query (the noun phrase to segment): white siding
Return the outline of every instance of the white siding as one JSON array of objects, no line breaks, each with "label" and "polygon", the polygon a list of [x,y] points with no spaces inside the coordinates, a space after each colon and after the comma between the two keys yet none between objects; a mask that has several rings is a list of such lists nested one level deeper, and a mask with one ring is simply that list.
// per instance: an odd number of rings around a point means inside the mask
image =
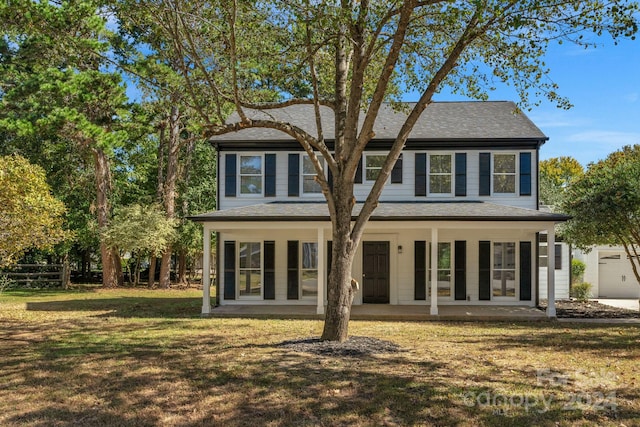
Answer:
[{"label": "white siding", "polygon": [[[518,182],[516,178],[516,193],[507,195],[479,196],[479,152],[487,152],[487,150],[444,151],[438,150],[437,153],[449,153],[453,155],[457,152],[467,152],[467,197],[446,196],[442,197],[430,195],[426,197],[416,197],[414,192],[415,182],[415,151],[405,151],[403,155],[403,184],[392,184],[389,180],[381,196],[380,201],[412,201],[449,200],[453,201],[478,200],[505,205],[532,209],[536,209],[537,198],[536,177],[537,168],[535,150],[505,151],[510,153],[531,152],[532,188],[532,194],[528,196],[518,196]],[[324,200],[323,194],[311,195],[302,195],[298,197],[288,197],[288,152],[281,151],[276,153],[276,166],[277,170],[276,183],[276,197],[241,196],[238,191],[236,197],[226,197],[224,193],[225,185],[225,164],[224,155],[231,152],[222,152],[219,161],[219,180],[220,204],[217,208],[221,210],[255,204],[276,201]],[[365,200],[373,184],[365,182],[366,183],[355,185],[354,191],[357,201]]]},{"label": "white siding", "polygon": [[[555,270],[555,299],[568,299],[570,296],[570,254],[569,245],[565,243],[561,243],[562,253],[562,263],[561,268]],[[541,299],[547,299],[547,267],[540,267],[539,272],[539,290]],[[542,243],[541,246],[546,246],[546,243]]]}]

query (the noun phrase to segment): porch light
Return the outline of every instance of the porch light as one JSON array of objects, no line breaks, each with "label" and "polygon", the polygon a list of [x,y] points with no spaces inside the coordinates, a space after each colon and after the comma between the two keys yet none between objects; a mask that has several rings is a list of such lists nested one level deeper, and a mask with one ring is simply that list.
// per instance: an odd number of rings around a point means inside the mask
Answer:
[{"label": "porch light", "polygon": [[398,247],[398,254],[402,254],[403,252],[403,248],[400,244]]}]

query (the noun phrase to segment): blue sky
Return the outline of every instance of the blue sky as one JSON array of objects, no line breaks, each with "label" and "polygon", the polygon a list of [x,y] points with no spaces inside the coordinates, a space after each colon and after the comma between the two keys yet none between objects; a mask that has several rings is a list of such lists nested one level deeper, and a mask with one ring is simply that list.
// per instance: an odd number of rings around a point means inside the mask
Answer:
[{"label": "blue sky", "polygon": [[[552,46],[545,61],[551,70],[550,77],[560,86],[558,93],[569,98],[574,107],[568,111],[559,109],[546,100],[526,113],[550,139],[541,149],[541,159],[563,156],[572,156],[585,166],[589,163],[598,161],[625,145],[640,144],[640,40],[624,40],[616,46],[603,37],[596,48],[586,49],[569,44]],[[502,87],[490,94],[490,100],[519,100],[514,91],[508,87]],[[456,100],[461,98],[442,94],[436,100]]]}]

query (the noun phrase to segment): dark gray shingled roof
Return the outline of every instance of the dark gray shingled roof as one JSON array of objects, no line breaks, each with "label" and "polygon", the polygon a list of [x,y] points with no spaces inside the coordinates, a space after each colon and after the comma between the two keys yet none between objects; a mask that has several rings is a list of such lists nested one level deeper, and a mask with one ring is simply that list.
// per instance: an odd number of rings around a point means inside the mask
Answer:
[{"label": "dark gray shingled roof", "polygon": [[[507,101],[493,101],[481,102],[434,102],[426,108],[411,133],[409,139],[432,140],[520,139],[546,140],[547,138],[537,126],[522,112],[518,113],[515,103]],[[246,110],[246,114],[252,119],[278,119],[300,127],[315,136],[317,135],[313,105],[293,105],[284,108],[260,111],[254,110]],[[413,103],[407,103],[405,108],[399,111],[395,110],[388,104],[383,105],[374,128],[375,140],[390,140],[395,139]],[[236,132],[212,137],[211,142],[234,141],[272,141],[293,140],[290,136],[276,130],[259,128],[249,128]],[[322,107],[322,114],[324,134],[327,139],[332,139],[334,134],[334,116],[329,107]],[[228,124],[239,121],[236,112],[228,120]]]},{"label": "dark gray shingled roof", "polygon": [[[462,202],[381,202],[376,209],[371,219],[373,221],[425,221],[429,220],[448,221],[545,221],[563,222],[570,218],[566,215],[502,205],[479,201]],[[193,221],[202,222],[265,221],[330,221],[329,214],[326,203],[303,202],[272,202],[264,204],[260,204],[211,212],[190,217]],[[354,215],[358,214],[363,204],[358,202],[354,209]]]}]

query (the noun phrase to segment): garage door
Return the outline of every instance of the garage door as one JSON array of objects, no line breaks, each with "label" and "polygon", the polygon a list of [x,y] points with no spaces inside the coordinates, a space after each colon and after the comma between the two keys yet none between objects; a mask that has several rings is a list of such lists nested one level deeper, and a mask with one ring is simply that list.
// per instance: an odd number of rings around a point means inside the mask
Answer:
[{"label": "garage door", "polygon": [[622,252],[599,252],[599,293],[598,297],[615,298],[640,298],[640,287],[637,282],[634,275],[631,264],[627,258],[626,253]]}]

